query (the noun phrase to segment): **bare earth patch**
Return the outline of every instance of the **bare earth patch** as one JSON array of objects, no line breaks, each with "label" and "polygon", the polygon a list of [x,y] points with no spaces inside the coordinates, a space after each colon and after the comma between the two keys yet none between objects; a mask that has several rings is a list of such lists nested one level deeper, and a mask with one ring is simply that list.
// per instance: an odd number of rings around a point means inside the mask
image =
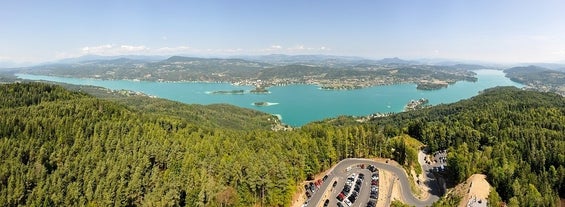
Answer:
[{"label": "bare earth patch", "polygon": [[482,174],[474,174],[463,183],[458,185],[455,190],[455,193],[463,196],[461,201],[458,207],[464,207],[468,205],[471,200],[472,206],[486,206],[486,202],[491,188],[490,184],[486,180],[486,175]]}]

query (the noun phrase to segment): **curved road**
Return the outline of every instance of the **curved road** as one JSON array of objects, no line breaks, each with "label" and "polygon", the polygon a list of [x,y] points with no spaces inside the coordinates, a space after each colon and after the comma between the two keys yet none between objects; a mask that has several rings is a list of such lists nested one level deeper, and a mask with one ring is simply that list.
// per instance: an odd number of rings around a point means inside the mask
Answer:
[{"label": "curved road", "polygon": [[[321,187],[317,190],[311,198],[308,206],[321,206],[323,203],[322,198],[327,190],[331,188],[332,182],[328,182],[337,178],[344,177],[347,168],[351,166],[356,166],[360,164],[370,165],[374,165],[380,170],[386,170],[396,175],[401,186],[401,192],[403,200],[406,204],[417,206],[431,206],[433,202],[437,201],[441,195],[441,191],[437,183],[430,172],[426,171],[427,180],[426,184],[432,189],[429,196],[426,200],[420,200],[413,195],[410,189],[409,179],[403,169],[393,165],[366,159],[355,159],[351,158],[340,161],[331,171],[328,175],[327,182],[324,182]],[[355,201],[354,206],[361,206],[359,201]],[[335,200],[334,196],[329,198]]]}]

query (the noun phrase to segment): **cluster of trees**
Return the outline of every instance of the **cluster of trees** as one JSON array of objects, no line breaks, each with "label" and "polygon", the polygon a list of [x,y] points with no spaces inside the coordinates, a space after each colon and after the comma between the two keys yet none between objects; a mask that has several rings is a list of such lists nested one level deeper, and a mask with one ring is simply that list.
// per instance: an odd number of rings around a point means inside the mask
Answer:
[{"label": "cluster of trees", "polygon": [[0,110],[0,203],[10,206],[21,205],[63,205],[67,206],[84,205],[143,205],[234,206],[288,206],[299,183],[346,157],[379,156],[378,143],[383,142],[384,135],[371,133],[374,129],[358,126],[338,127],[313,124],[293,132],[275,132],[257,127],[251,130],[200,126],[180,116],[167,115],[166,111],[148,113],[110,101],[98,99],[82,93],[71,92],[57,86],[36,83],[1,85],[0,98],[12,101],[2,103]]},{"label": "cluster of trees", "polygon": [[263,122],[249,122],[245,129],[231,126],[230,118],[202,125],[190,119],[199,119],[216,110],[226,114],[233,113],[240,117],[254,117],[256,114],[225,106],[203,109],[196,105],[183,109],[199,111],[195,117],[193,113],[177,113],[174,109],[179,103],[152,102],[149,98],[136,106],[132,100],[108,101],[47,84],[30,83],[1,85],[0,118],[0,202],[6,206],[27,205],[130,205],[229,206],[288,206],[300,183],[345,158],[354,157],[393,157],[408,160],[415,155],[402,139],[390,139],[406,133],[428,145],[432,150],[449,148],[448,160],[453,180],[460,181],[473,173],[485,173],[502,200],[514,205],[527,206],[533,204],[552,207],[560,194],[563,198],[565,171],[565,100],[558,96],[509,88],[499,88],[462,102],[380,118],[368,123],[358,123],[346,117],[309,124],[293,131],[276,132],[266,129]]},{"label": "cluster of trees", "polygon": [[426,143],[431,150],[448,149],[448,161],[450,176],[456,183],[462,182],[475,173],[485,173],[488,180],[496,189],[503,201],[516,206],[554,206],[559,197],[565,197],[565,98],[552,93],[542,93],[520,90],[512,87],[491,89],[476,97],[453,104],[436,106],[432,108],[406,113],[398,114],[385,119],[376,120],[376,125],[393,125],[389,128],[404,128],[408,134]]}]

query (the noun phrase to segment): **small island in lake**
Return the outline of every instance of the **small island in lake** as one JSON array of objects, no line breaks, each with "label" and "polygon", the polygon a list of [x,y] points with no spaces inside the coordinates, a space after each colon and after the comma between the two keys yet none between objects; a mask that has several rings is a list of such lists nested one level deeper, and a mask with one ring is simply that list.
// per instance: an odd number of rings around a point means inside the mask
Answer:
[{"label": "small island in lake", "polygon": [[434,82],[419,82],[417,85],[417,90],[438,90],[443,88],[447,88],[448,87],[448,83],[443,81],[438,81]]},{"label": "small island in lake", "polygon": [[422,98],[418,100],[413,100],[409,101],[407,105],[405,106],[404,111],[411,111],[420,109],[425,108],[430,106],[426,104],[430,103],[429,102],[429,100],[425,98]]},{"label": "small island in lake", "polygon": [[244,90],[233,90],[229,91],[215,91],[211,93],[213,94],[244,94]]},{"label": "small island in lake", "polygon": [[250,93],[269,93],[269,92],[266,88],[262,87],[256,87],[256,88],[250,91]]}]

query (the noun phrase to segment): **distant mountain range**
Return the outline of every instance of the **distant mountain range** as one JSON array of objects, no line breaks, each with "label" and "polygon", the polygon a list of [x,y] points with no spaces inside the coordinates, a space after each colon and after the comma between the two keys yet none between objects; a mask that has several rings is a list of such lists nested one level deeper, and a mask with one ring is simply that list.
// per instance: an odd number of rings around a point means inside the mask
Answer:
[{"label": "distant mountain range", "polygon": [[138,60],[150,62],[153,61],[160,61],[165,59],[169,56],[149,56],[133,55],[111,56],[89,55],[84,55],[86,56],[82,56],[74,58],[70,58],[59,60],[52,63],[56,63],[69,64],[91,61],[113,60],[119,59],[123,59]]},{"label": "distant mountain range", "polygon": [[252,56],[225,58],[209,58],[174,56],[164,59],[160,57],[135,56],[131,57],[122,56],[114,58],[99,56],[91,56],[64,60],[56,63],[20,68],[19,72],[43,75],[83,78],[110,79],[129,79],[151,81],[186,81],[227,82],[265,87],[284,84],[313,84],[320,85],[326,89],[351,89],[385,84],[404,83],[437,83],[443,85],[463,80],[472,81],[476,80],[470,69],[484,68],[483,66],[473,65],[457,65],[453,66],[427,65],[414,61],[403,60],[399,58],[388,58],[380,60],[374,60],[352,57],[312,55],[289,56],[285,55]]}]

